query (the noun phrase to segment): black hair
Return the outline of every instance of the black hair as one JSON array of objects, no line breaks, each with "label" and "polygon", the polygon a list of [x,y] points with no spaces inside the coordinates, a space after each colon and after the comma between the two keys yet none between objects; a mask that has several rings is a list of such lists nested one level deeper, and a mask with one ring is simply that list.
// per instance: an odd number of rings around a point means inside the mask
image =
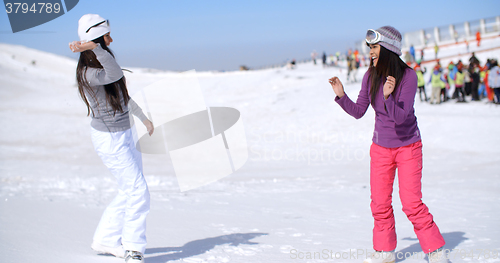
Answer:
[{"label": "black hair", "polygon": [[[85,75],[87,68],[104,68],[97,59],[93,51],[89,50],[81,52],[76,71],[78,87],[80,96],[86,105],[88,112],[87,116],[89,116],[92,110],[85,94],[85,91],[97,101],[95,93],[89,85]],[[106,101],[112,108],[115,114],[117,111],[124,112],[121,104],[121,98],[123,96],[124,104],[127,105],[130,97],[126,86],[125,77],[124,77],[111,84],[104,85],[106,96]],[[105,43],[104,36],[101,36],[91,41],[99,45],[114,57],[114,55]]]},{"label": "black hair", "polygon": [[378,61],[376,66],[373,65],[373,60],[370,60],[369,73],[369,78],[371,86],[370,93],[372,104],[375,100],[376,95],[379,90],[381,81],[381,80],[387,78],[385,77],[391,76],[396,79],[396,83],[395,88],[392,94],[394,94],[402,79],[407,68],[410,68],[406,63],[402,61],[400,57],[395,53],[387,49],[380,44],[380,52],[378,57]]},{"label": "black hair", "polygon": [[495,59],[491,61],[489,68],[490,69],[496,66],[498,66],[498,61]]}]

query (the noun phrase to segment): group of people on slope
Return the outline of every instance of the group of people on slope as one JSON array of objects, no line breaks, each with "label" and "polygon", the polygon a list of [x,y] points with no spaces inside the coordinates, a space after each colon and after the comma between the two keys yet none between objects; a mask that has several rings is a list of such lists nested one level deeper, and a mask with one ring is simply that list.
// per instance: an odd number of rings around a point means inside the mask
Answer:
[{"label": "group of people on slope", "polygon": [[[437,104],[447,101],[451,99],[455,99],[459,102],[465,102],[467,96],[471,96],[471,101],[480,101],[484,98],[493,103],[498,104],[500,103],[499,83],[500,79],[498,70],[498,62],[494,59],[488,59],[486,63],[482,66],[473,52],[468,65],[466,65],[460,60],[456,63],[450,62],[444,69],[438,61],[434,67],[427,82],[425,81],[424,76],[427,70],[418,64],[413,67],[418,77],[418,81],[419,97],[421,102],[428,101],[432,104]],[[431,87],[431,95],[428,99],[425,87],[429,83]]]}]

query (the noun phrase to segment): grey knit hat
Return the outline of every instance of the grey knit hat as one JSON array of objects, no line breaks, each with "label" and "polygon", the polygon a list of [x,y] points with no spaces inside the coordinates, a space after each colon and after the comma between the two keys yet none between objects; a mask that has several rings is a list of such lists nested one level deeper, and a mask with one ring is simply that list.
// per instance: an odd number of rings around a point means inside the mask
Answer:
[{"label": "grey knit hat", "polygon": [[376,30],[377,31],[382,35],[385,37],[395,41],[399,43],[399,47],[396,46],[392,44],[387,43],[383,41],[378,42],[380,45],[393,52],[400,56],[402,55],[401,48],[401,44],[402,38],[401,34],[398,30],[393,27],[389,26],[384,26]]}]

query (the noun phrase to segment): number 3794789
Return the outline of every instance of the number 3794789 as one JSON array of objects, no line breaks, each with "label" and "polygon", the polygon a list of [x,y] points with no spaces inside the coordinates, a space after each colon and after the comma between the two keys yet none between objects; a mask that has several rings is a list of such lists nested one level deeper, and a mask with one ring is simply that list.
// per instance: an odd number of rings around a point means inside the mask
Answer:
[{"label": "number 3794789", "polygon": [[30,5],[31,4],[25,3],[6,3],[5,5],[6,11],[8,14],[13,13],[25,13],[23,14],[32,13],[59,13],[61,10],[61,5],[58,3],[34,3]]}]

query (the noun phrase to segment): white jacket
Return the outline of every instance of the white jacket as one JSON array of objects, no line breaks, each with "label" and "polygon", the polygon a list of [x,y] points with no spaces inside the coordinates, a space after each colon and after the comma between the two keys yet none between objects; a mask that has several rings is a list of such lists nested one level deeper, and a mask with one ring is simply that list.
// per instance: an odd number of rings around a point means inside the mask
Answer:
[{"label": "white jacket", "polygon": [[498,65],[490,69],[488,80],[488,83],[491,89],[492,88],[500,88],[500,68]]}]

